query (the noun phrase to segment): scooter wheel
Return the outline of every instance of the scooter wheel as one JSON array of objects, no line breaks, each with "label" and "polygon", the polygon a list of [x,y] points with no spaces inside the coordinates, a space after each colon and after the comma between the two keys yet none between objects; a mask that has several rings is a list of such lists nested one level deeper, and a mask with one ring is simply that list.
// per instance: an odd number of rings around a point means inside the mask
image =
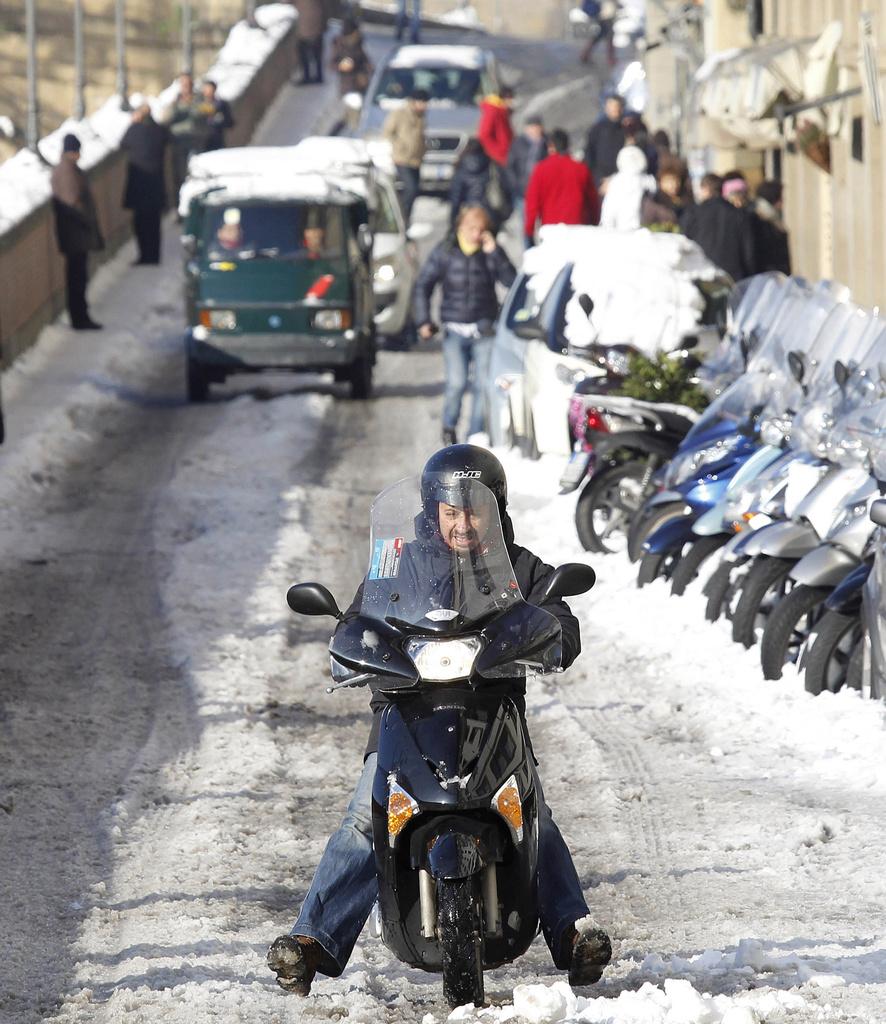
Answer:
[{"label": "scooter wheel", "polygon": [[663,574],[668,556],[667,554],[659,554],[648,552],[641,559],[638,575],[638,587],[642,587],[650,583]]},{"label": "scooter wheel", "polygon": [[437,881],[438,928],[442,957],[444,997],[452,1008],[470,1003],[480,1007],[484,1001],[484,986],[478,904],[475,891],[475,878],[442,880]]},{"label": "scooter wheel", "polygon": [[779,679],[786,664],[796,662],[804,642],[808,639],[815,621],[820,614],[819,607],[831,592],[831,588],[797,585],[774,609],[766,624],[761,641],[761,661],[765,679],[771,680]]},{"label": "scooter wheel", "polygon": [[638,562],[643,556],[643,545],[647,538],[665,522],[681,512],[685,507],[682,502],[675,502],[646,509],[642,509],[633,517],[628,533],[628,555],[631,562]]},{"label": "scooter wheel", "polygon": [[735,562],[723,561],[709,578],[706,583],[703,591],[707,599],[705,610],[705,620],[712,622],[717,621],[723,612],[732,583],[731,575],[733,569],[737,566]]},{"label": "scooter wheel", "polygon": [[862,626],[859,616],[848,616],[836,611],[827,611],[820,620],[816,629],[816,635],[808,654],[804,682],[806,691],[814,695],[824,692],[836,692],[846,685],[851,659],[862,633]]},{"label": "scooter wheel", "polygon": [[729,540],[729,535],[725,534],[701,537],[694,543],[682,557],[674,571],[671,581],[671,594],[677,596],[682,596],[689,584],[696,578],[703,562],[723,546]]},{"label": "scooter wheel", "polygon": [[781,599],[785,582],[791,569],[796,564],[794,560],[763,556],[756,560],[747,575],[742,586],[741,596],[736,607],[732,622],[732,639],[747,648],[753,647],[757,640],[757,629],[762,630],[773,605]]},{"label": "scooter wheel", "polygon": [[644,497],[640,494],[640,484],[646,473],[645,465],[638,462],[630,462],[611,467],[592,477],[585,486],[576,507],[575,520],[579,541],[586,550],[597,553],[614,553],[622,548],[632,519]]}]

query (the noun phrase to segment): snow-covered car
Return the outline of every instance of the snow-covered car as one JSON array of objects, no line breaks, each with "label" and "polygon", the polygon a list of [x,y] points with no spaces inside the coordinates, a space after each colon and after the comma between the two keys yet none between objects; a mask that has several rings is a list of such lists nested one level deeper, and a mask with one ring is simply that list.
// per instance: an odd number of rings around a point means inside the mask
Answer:
[{"label": "snow-covered car", "polygon": [[[525,253],[520,276],[511,289],[510,302],[521,279],[524,292],[517,318],[547,319],[542,334],[521,339],[512,326],[509,337],[496,334],[487,386],[493,442],[516,442],[529,451],[569,455],[570,440],[566,424],[569,400],[578,377],[606,373],[588,359],[589,346],[624,363],[625,355],[614,347],[629,345],[650,356],[679,349],[689,336],[695,337],[694,351],[701,356],[714,349],[720,338],[731,279],[705,258],[700,249],[683,236],[645,231],[619,232],[593,227],[544,227],[541,244]],[[595,304],[590,320],[578,300],[585,293]],[[502,391],[508,393],[507,405],[502,401]],[[507,358],[508,372],[500,369]],[[571,263],[571,274],[562,272]]]},{"label": "snow-covered car", "polygon": [[479,103],[483,96],[500,89],[499,69],[494,54],[480,47],[459,45],[406,45],[397,49],[376,69],[364,99],[353,93],[345,98],[348,105],[362,106],[355,134],[367,140],[381,139],[384,121],[391,110],[406,103],[409,96],[419,88],[428,92],[430,100],[426,116],[426,136],[427,152],[421,167],[421,187],[424,192],[442,194],[448,193],[455,165],[469,138],[476,133],[479,117]]}]

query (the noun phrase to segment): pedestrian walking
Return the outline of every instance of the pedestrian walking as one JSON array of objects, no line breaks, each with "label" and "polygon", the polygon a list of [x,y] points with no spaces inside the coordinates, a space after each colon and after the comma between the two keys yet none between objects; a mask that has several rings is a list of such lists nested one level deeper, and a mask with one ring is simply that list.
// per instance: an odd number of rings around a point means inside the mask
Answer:
[{"label": "pedestrian walking", "polygon": [[758,186],[753,206],[753,215],[752,220],[756,238],[757,272],[779,271],[787,275],[791,275],[791,264],[788,232],[783,222],[783,186],[779,181],[765,180]]},{"label": "pedestrian walking", "polygon": [[323,0],[293,0],[298,16],[296,24],[296,38],[302,77],[298,84],[302,85],[323,83],[323,39],[328,23],[328,19]]},{"label": "pedestrian walking", "polygon": [[330,67],[337,71],[339,78],[340,95],[353,92],[364,94],[368,86],[373,67],[365,50],[362,33],[356,20],[352,17],[347,16],[342,19],[340,33],[332,39],[331,50]]},{"label": "pedestrian walking", "polygon": [[580,7],[596,27],[596,31],[592,32],[582,50],[579,58],[582,64],[590,63],[595,47],[601,42],[605,45],[608,63],[611,68],[615,63],[614,30],[614,23],[618,5],[612,0],[583,0]]},{"label": "pedestrian walking", "polygon": [[645,195],[656,192],[656,179],[648,173],[647,157],[638,146],[630,145],[624,147],[617,157],[617,171],[609,180],[606,192],[603,198],[600,222],[600,226],[620,231],[634,231],[641,227],[641,209]]},{"label": "pedestrian walking", "polygon": [[405,104],[392,110],[388,115],[383,126],[384,137],[391,143],[392,155],[400,187],[400,200],[405,221],[408,225],[414,203],[420,189],[420,168],[426,150],[425,135],[425,116],[429,100],[427,91],[420,89],[414,91]]},{"label": "pedestrian walking", "polygon": [[606,180],[616,172],[617,155],[625,145],[625,134],[622,122],[624,114],[624,101],[619,94],[609,94],[605,99],[603,115],[594,124],[589,131],[585,147],[585,161],[600,192],[604,194]]},{"label": "pedestrian walking", "polygon": [[680,224],[685,235],[699,245],[710,260],[737,281],[757,273],[756,239],[749,214],[726,201],[721,194],[723,182],[720,176],[710,173],[703,177],[700,186],[700,202],[684,211]]},{"label": "pedestrian walking", "polygon": [[195,135],[198,142],[198,152],[207,152],[225,148],[225,132],[235,125],[229,103],[217,96],[217,84],[208,78],[201,83],[201,96],[195,108]]},{"label": "pedestrian walking", "polygon": [[502,168],[506,167],[511,145],[514,139],[514,132],[511,123],[511,113],[514,103],[514,90],[508,87],[503,87],[496,93],[487,94],[480,104],[480,115],[477,136],[486,154]]},{"label": "pedestrian walking", "polygon": [[484,392],[489,369],[494,322],[500,309],[495,285],[510,286],[516,275],[515,269],[496,241],[488,214],[483,207],[474,205],[462,208],[453,234],[434,249],[420,272],[415,288],[414,315],[420,338],[428,341],[435,332],[430,311],[432,295],[439,285],[442,291],[440,316],[443,327],[443,348],[445,379],[442,437],[444,445],[456,443],[456,433],[464,396],[470,387],[472,399],[468,436],[480,433],[486,425]]},{"label": "pedestrian walking", "polygon": [[196,147],[196,116],[197,98],[194,92],[193,79],[190,73],[185,72],[180,75],[178,80],[179,88],[178,95],[172,109],[169,127],[172,144],[172,164],[174,189],[177,196],[187,176],[188,162]]},{"label": "pedestrian walking", "polygon": [[166,204],[165,179],[165,154],[169,136],[166,128],[153,119],[150,106],[145,102],[132,113],[131,123],[121,141],[121,148],[128,156],[127,176],[123,201],[124,208],[133,211],[133,227],[138,249],[137,264],[155,265],[160,263],[161,247],[161,217]]},{"label": "pedestrian walking", "polygon": [[533,244],[536,224],[598,224],[600,211],[599,196],[592,176],[586,164],[573,159],[569,154],[569,137],[565,130],[557,128],[550,133],[547,156],[536,165],[530,177],[525,197],[524,212],[524,234],[527,246]]},{"label": "pedestrian walking", "polygon": [[[398,41],[402,41],[408,25],[410,42],[417,45],[420,41],[421,15],[421,0],[398,0],[398,11],[395,21],[395,36]],[[406,10],[411,3],[411,18]]]},{"label": "pedestrian walking", "polygon": [[750,194],[747,180],[742,172],[735,170],[723,175],[722,179],[721,194],[725,200],[738,209],[749,210],[751,206]]},{"label": "pedestrian walking", "polygon": [[63,150],[60,162],[51,173],[51,186],[58,246],[65,259],[66,302],[72,328],[76,330],[99,330],[102,325],[95,322],[89,314],[86,293],[88,282],[88,257],[90,252],[101,250],[104,246],[91,189],[87,177],[78,165],[81,149],[79,139],[74,134],[66,134],[63,140]]},{"label": "pedestrian walking", "polygon": [[478,138],[470,138],[457,163],[450,189],[451,225],[455,225],[460,210],[466,205],[483,206],[489,214],[493,231],[497,232],[513,211],[513,197],[507,175],[487,154]]},{"label": "pedestrian walking", "polygon": [[658,150],[652,141],[647,127],[641,116],[635,113],[627,113],[622,120],[622,125],[624,132],[624,146],[635,146],[642,150],[646,157],[648,172],[654,176],[658,174],[659,158]]},{"label": "pedestrian walking", "polygon": [[524,212],[524,200],[530,177],[535,167],[547,154],[548,139],[545,133],[542,118],[532,117],[527,120],[521,132],[513,141],[508,158],[507,170],[515,205],[522,224]]}]

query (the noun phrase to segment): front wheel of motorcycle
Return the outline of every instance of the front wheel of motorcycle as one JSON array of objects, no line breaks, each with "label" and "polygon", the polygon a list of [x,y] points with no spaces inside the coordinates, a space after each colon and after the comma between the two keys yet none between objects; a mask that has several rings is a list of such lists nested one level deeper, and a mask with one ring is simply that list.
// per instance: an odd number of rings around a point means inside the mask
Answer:
[{"label": "front wheel of motorcycle", "polygon": [[597,553],[615,553],[623,548],[632,519],[642,504],[644,496],[641,492],[642,482],[646,472],[646,465],[636,460],[611,467],[593,476],[583,489],[576,507],[575,520],[579,541],[586,550]]},{"label": "front wheel of motorcycle", "polygon": [[669,503],[643,508],[633,517],[628,533],[628,555],[631,562],[638,562],[643,556],[643,543],[662,525],[667,521],[682,512],[685,507],[682,502],[669,502]]},{"label": "front wheel of motorcycle", "polygon": [[438,930],[442,956],[444,997],[452,1008],[471,1003],[480,1007],[484,1001],[484,986],[482,966],[482,949],[475,879],[469,878],[448,880],[440,879],[437,883]]}]

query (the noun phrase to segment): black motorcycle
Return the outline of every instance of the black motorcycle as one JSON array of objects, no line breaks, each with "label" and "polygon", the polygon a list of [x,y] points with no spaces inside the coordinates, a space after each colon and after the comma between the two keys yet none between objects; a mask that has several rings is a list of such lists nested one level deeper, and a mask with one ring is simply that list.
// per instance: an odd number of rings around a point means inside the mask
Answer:
[{"label": "black motorcycle", "polygon": [[[307,615],[332,615],[341,621],[330,643],[333,678],[339,686],[367,685],[389,699],[382,714],[372,809],[382,939],[399,961],[443,976],[444,995],[451,1006],[484,1002],[483,971],[515,960],[527,950],[538,931],[538,822],[531,750],[515,700],[495,687],[496,679],[512,679],[529,669],[556,672],[560,661],[560,626],[555,617],[523,600],[508,556],[494,495],[476,480],[461,480],[458,501],[480,516],[475,545],[464,548],[429,555],[429,525],[422,507],[418,480],[408,479],[392,486],[376,498],[371,511],[371,555],[358,616],[345,620],[330,592],[318,582],[293,585],[286,598],[293,611]],[[581,594],[592,588],[596,576],[590,567],[573,563],[556,569],[546,591],[551,598]]]}]

